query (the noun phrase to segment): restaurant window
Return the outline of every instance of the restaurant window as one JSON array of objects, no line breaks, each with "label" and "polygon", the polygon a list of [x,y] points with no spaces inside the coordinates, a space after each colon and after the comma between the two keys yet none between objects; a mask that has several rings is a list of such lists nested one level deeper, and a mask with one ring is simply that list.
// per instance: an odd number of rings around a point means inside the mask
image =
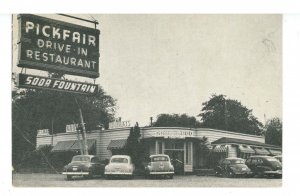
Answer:
[{"label": "restaurant window", "polygon": [[162,154],[163,153],[162,146],[162,141],[158,141],[158,154]]},{"label": "restaurant window", "polygon": [[169,140],[165,141],[165,149],[179,149],[177,150],[182,149],[183,151],[184,147],[183,141],[178,141],[180,140],[176,141],[172,140]]},{"label": "restaurant window", "polygon": [[187,142],[186,145],[186,164],[189,165],[192,163],[191,150],[192,152],[192,143],[191,142]]}]

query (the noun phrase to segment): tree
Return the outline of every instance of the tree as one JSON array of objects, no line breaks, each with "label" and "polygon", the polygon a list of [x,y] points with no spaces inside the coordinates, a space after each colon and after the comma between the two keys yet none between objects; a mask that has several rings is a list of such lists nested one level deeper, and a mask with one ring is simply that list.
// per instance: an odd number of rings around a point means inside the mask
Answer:
[{"label": "tree", "polygon": [[141,135],[140,132],[140,128],[137,122],[136,125],[133,127],[131,127],[129,137],[128,135],[127,142],[125,147],[125,151],[132,159],[132,161],[135,165],[138,168],[142,166],[142,164],[144,157],[145,150],[140,140]]},{"label": "tree", "polygon": [[205,137],[195,139],[196,141],[194,142],[195,148],[194,148],[197,155],[197,166],[200,167],[207,167],[209,163],[208,160],[209,160],[210,150],[211,145],[209,141],[208,142],[208,138],[204,136]]},{"label": "tree", "polygon": [[49,129],[53,134],[65,131],[65,126],[68,124],[79,123],[79,117],[78,106],[74,98],[76,98],[80,107],[81,107],[87,131],[95,129],[102,124],[107,127],[109,122],[114,118],[116,100],[104,92],[102,88],[99,88],[98,92],[94,95],[91,96],[77,95],[55,91],[43,90],[18,89],[12,93],[12,159],[14,167],[24,160],[24,156],[26,153],[35,149],[36,135],[36,131],[39,129]]},{"label": "tree", "polygon": [[202,126],[216,129],[227,130],[229,131],[243,133],[257,135],[261,135],[263,126],[261,122],[252,114],[252,110],[250,110],[244,106],[239,101],[230,99],[226,99],[226,95],[217,95],[213,94],[209,101],[202,103],[203,107],[200,114],[197,116],[200,116],[202,121]]},{"label": "tree", "polygon": [[189,116],[186,114],[178,115],[180,114],[161,114],[157,116],[157,119],[153,124],[154,127],[186,127],[193,128],[200,127],[200,122],[195,119],[197,118]]},{"label": "tree", "polygon": [[276,117],[267,121],[265,128],[266,129],[265,136],[265,143],[268,144],[280,146],[282,146],[282,121],[277,117]]}]

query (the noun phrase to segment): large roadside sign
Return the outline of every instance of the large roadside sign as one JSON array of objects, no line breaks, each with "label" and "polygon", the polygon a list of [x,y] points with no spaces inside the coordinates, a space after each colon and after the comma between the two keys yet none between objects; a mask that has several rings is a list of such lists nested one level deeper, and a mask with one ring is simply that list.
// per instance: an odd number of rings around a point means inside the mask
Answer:
[{"label": "large roadside sign", "polygon": [[99,39],[100,31],[97,29],[91,28],[64,22],[30,14],[23,14],[18,15],[20,34],[19,39],[19,59],[18,66],[28,68],[48,71],[61,72],[67,74],[75,75],[93,78],[99,77]]},{"label": "large roadside sign", "polygon": [[58,91],[74,93],[85,94],[91,94],[89,95],[96,93],[98,90],[98,85],[89,83],[86,83],[68,80],[64,80],[44,77],[25,74],[19,74],[18,77],[18,86],[21,88],[39,89],[54,90]]}]

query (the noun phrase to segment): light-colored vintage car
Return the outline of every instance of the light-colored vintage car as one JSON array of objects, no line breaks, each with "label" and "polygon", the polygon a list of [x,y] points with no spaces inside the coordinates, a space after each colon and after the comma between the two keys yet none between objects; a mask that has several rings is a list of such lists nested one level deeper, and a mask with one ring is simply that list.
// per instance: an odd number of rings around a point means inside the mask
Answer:
[{"label": "light-colored vintage car", "polygon": [[159,154],[155,155],[151,155],[149,158],[147,166],[145,168],[146,178],[156,176],[168,177],[172,179],[174,174],[174,167],[171,163],[169,156],[164,154]]},{"label": "light-colored vintage car", "polygon": [[133,177],[133,173],[135,168],[134,164],[133,164],[130,156],[126,155],[113,155],[110,159],[109,164],[105,167],[105,171],[104,173],[106,178],[108,179],[112,177],[124,177],[122,176],[132,179]]},{"label": "light-colored vintage car", "polygon": [[73,157],[71,162],[67,165],[64,168],[62,174],[65,175],[66,175],[67,179],[68,180],[72,179],[73,176],[83,176],[84,178],[88,178],[92,177],[96,175],[103,175],[104,173],[104,169],[105,165],[102,163],[100,161],[99,157],[92,155],[77,155]]}]

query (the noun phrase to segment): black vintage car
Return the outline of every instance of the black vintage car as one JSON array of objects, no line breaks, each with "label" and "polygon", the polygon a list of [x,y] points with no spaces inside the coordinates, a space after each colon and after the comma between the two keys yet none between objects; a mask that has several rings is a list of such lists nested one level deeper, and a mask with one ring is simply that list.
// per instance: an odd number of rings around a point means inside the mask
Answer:
[{"label": "black vintage car", "polygon": [[85,178],[90,178],[94,176],[95,175],[104,175],[104,172],[105,164],[101,163],[99,158],[97,156],[91,155],[77,155],[73,157],[71,162],[67,165],[65,166],[62,174],[66,175],[67,179],[68,180],[72,179],[73,176],[82,176]]},{"label": "black vintage car", "polygon": [[245,160],[240,158],[225,158],[225,159],[221,161],[219,165],[215,168],[215,172],[216,176],[230,177],[243,176],[250,176],[252,173],[245,163]]},{"label": "black vintage car", "polygon": [[171,162],[169,156],[165,154],[158,154],[156,155],[152,155],[149,157],[147,166],[145,168],[145,173],[146,173],[145,177],[147,178],[151,178],[155,176],[169,177],[171,179],[173,178],[174,172],[174,167]]},{"label": "black vintage car", "polygon": [[269,176],[282,177],[282,165],[276,158],[268,156],[252,156],[246,160],[246,163],[253,173],[253,175],[260,176],[258,177]]}]

